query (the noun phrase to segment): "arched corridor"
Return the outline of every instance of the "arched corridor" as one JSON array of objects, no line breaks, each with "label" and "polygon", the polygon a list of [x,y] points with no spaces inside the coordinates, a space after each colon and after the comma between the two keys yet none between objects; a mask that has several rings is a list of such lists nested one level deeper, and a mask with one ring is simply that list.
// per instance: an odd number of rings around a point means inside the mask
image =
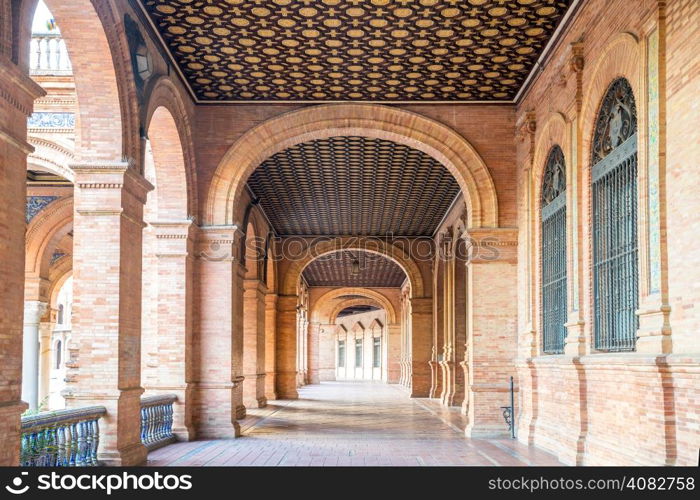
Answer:
[{"label": "arched corridor", "polygon": [[693,113],[700,93],[696,42],[700,36],[700,3],[687,0],[581,0],[413,0],[276,0],[195,2],[182,0],[0,0],[0,465],[48,466],[223,465],[401,465],[694,465],[700,445],[700,341],[700,258],[690,235],[700,232],[697,164],[700,138]]}]

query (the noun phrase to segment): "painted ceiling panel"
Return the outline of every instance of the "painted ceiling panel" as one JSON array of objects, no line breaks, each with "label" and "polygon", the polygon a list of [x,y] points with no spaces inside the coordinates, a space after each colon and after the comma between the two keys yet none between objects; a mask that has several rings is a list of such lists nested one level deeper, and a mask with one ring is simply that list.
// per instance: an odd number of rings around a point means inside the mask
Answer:
[{"label": "painted ceiling panel", "polygon": [[440,101],[510,101],[515,97],[573,0],[257,0],[140,0],[197,97],[204,101],[399,101],[423,102]]}]

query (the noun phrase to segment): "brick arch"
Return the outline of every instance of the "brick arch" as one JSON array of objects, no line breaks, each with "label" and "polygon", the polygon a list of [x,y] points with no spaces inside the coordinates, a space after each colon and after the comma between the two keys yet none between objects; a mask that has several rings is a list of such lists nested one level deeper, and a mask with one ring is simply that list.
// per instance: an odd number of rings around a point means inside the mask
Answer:
[{"label": "brick arch", "polygon": [[328,315],[328,323],[333,324],[337,320],[338,316],[343,310],[353,306],[364,305],[369,305],[381,308],[383,308],[382,304],[372,299],[368,298],[357,298],[353,299],[346,299],[339,302],[331,311]]},{"label": "brick arch", "polygon": [[[570,154],[570,138],[567,132],[567,123],[565,115],[560,112],[551,112],[542,126],[538,126],[535,139],[535,152],[533,156],[532,179],[533,184],[531,206],[533,216],[532,223],[532,241],[531,248],[534,253],[534,268],[531,282],[532,312],[532,323],[534,327],[536,343],[540,347],[541,339],[540,323],[541,293],[541,272],[542,268],[541,247],[541,203],[542,183],[547,160],[552,147],[559,145],[563,151],[567,172],[567,191],[572,180],[570,173],[571,164]],[[567,235],[567,245],[569,245],[570,235]],[[571,285],[571,279],[567,286]]]},{"label": "brick arch", "polygon": [[[580,125],[582,148],[579,163],[581,168],[579,177],[581,185],[580,213],[581,221],[581,240],[583,244],[581,277],[582,281],[581,308],[585,318],[592,318],[593,310],[593,273],[591,265],[593,260],[592,213],[591,176],[591,153],[596,119],[604,97],[611,83],[618,78],[622,77],[627,79],[631,86],[637,106],[638,130],[643,131],[644,109],[640,108],[644,102],[641,91],[641,82],[643,65],[641,48],[637,37],[630,33],[617,33],[603,49],[596,60],[590,65],[591,69],[587,74],[590,78],[584,88]],[[586,320],[583,327],[583,335],[591,342],[593,334],[592,321]],[[638,135],[638,147],[639,157],[643,158],[644,141]]]},{"label": "brick arch", "polygon": [[445,125],[415,113],[393,107],[373,104],[325,104],[293,111],[271,119],[253,128],[236,141],[224,156],[215,173],[202,211],[205,224],[225,225],[235,223],[232,219],[236,205],[252,172],[265,160],[276,153],[297,144],[312,140],[338,136],[351,135],[383,139],[405,145],[430,155],[448,169],[458,182],[467,202],[470,227],[498,227],[498,206],[495,186],[486,165],[474,148],[459,134]]},{"label": "brick arch", "polygon": [[[351,305],[365,304],[369,302],[373,302],[377,304],[385,310],[387,315],[387,321],[391,324],[397,323],[397,317],[396,309],[389,299],[382,293],[374,290],[365,288],[344,287],[328,291],[316,300],[311,315],[313,321],[326,324],[330,324],[334,323],[342,309]],[[365,298],[359,299],[347,299],[329,309],[333,302],[340,297],[346,295],[358,295]],[[350,304],[355,300],[359,301],[355,304]]]},{"label": "brick arch", "polygon": [[[567,133],[567,121],[565,115],[560,112],[551,112],[542,126],[538,126],[535,139],[535,151],[533,157],[532,177],[533,187],[533,199],[535,213],[539,216],[539,202],[541,195],[544,172],[548,156],[553,146],[557,145],[561,146],[568,169],[570,160],[569,156],[570,146],[570,140]],[[571,179],[567,177],[567,185]]]},{"label": "brick arch", "polygon": [[[45,0],[59,27],[71,60],[77,97],[76,132],[76,156],[78,162],[120,162],[125,160],[136,163],[140,149],[138,107],[135,84],[131,68],[129,52],[122,17],[112,1],[96,2],[89,0]],[[38,0],[22,0],[18,12],[18,23],[17,52],[21,67],[28,72],[32,21]]]},{"label": "brick arch", "polygon": [[49,276],[49,287],[47,293],[48,302],[51,308],[55,308],[60,290],[69,277],[73,276],[72,269],[72,256],[67,256],[59,261],[56,266],[52,266]]},{"label": "brick arch", "polygon": [[197,201],[196,186],[196,165],[191,123],[187,107],[174,83],[168,77],[160,77],[154,84],[149,99],[145,122],[148,137],[151,143],[156,168],[158,207],[162,206],[175,211],[176,216],[183,220],[196,214]]},{"label": "brick arch", "polygon": [[28,142],[34,147],[34,151],[28,156],[27,161],[28,168],[46,171],[62,177],[72,182],[75,182],[75,175],[70,166],[75,161],[75,156],[71,150],[65,146],[45,138],[36,136],[28,136]]},{"label": "brick arch", "polygon": [[73,197],[66,197],[55,201],[42,210],[31,220],[27,229],[25,244],[25,272],[28,277],[35,277],[48,278],[51,258],[53,251],[62,238],[71,231],[73,223]]},{"label": "brick arch", "polygon": [[[413,297],[423,297],[426,291],[419,268],[412,258],[399,248],[382,240],[371,239],[366,241],[343,245],[342,250],[356,250],[381,255],[391,260],[401,267],[409,280]],[[295,295],[302,272],[311,262],[322,256],[339,251],[337,242],[330,240],[322,240],[312,245],[301,259],[294,261],[282,278],[280,294],[287,295]]]},{"label": "brick arch", "polygon": [[581,119],[582,140],[583,146],[581,161],[586,170],[590,165],[590,150],[593,138],[596,119],[604,97],[611,83],[616,79],[622,77],[629,81],[636,100],[638,117],[642,117],[642,110],[638,108],[642,102],[641,82],[642,76],[642,59],[639,41],[632,33],[618,33],[602,51],[594,63],[590,73],[590,77],[584,91],[582,104]]}]

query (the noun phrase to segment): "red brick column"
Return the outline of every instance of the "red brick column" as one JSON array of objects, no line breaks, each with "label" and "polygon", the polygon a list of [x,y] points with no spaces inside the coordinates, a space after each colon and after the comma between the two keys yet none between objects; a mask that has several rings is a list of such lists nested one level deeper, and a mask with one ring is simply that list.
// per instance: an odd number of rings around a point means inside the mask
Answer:
[{"label": "red brick column", "polygon": [[469,231],[469,236],[474,238],[473,254],[467,265],[468,283],[468,314],[469,322],[467,336],[468,390],[468,423],[465,433],[471,437],[495,437],[509,435],[500,407],[509,405],[509,376],[516,376],[514,364],[517,330],[517,262],[516,258],[517,242],[517,230],[505,229]]},{"label": "red brick column", "polygon": [[95,405],[106,406],[107,414],[100,422],[101,430],[99,460],[108,465],[133,465],[145,462],[147,452],[140,440],[140,398],[143,392],[141,385],[141,301],[143,210],[147,192],[153,188],[140,174],[123,162],[97,162],[71,166],[76,173],[73,260],[74,286],[70,356],[67,364],[66,406],[70,408]]},{"label": "red brick column", "polygon": [[0,456],[0,466],[14,466],[19,464],[20,416],[28,405],[20,400],[21,384],[24,284],[24,247],[26,188],[26,157],[33,149],[26,141],[26,128],[27,118],[31,113],[34,99],[44,94],[43,90],[4,56],[0,54],[0,256],[0,357]]},{"label": "red brick column", "polygon": [[277,340],[276,363],[276,383],[277,397],[281,399],[298,399],[297,384],[297,315],[298,295],[279,295],[277,305]]},{"label": "red brick column", "polygon": [[432,352],[433,298],[411,298],[411,305],[411,343],[412,349],[410,382],[411,386],[410,397],[428,397],[431,387],[431,372],[429,363]]},{"label": "red brick column", "polygon": [[277,294],[273,293],[268,293],[265,297],[265,392],[266,400],[272,400],[277,399],[276,388],[276,332]]},{"label": "red brick column", "polygon": [[243,402],[246,407],[265,407],[267,403],[265,395],[265,320],[266,313],[265,308],[265,297],[266,287],[264,283],[257,279],[245,279],[244,283],[243,326],[243,375],[245,379],[243,383]]},{"label": "red brick column", "polygon": [[386,328],[387,358],[387,383],[391,383],[393,384],[400,383],[401,372],[401,368],[400,364],[401,360],[401,324],[388,324]]},{"label": "red brick column", "polygon": [[174,405],[173,433],[182,441],[188,440],[194,436],[191,409],[192,348],[193,304],[193,255],[194,247],[193,228],[191,220],[181,222],[151,222],[156,240],[156,257],[157,315],[153,319],[156,323],[156,349],[157,353],[154,382],[143,386],[149,394],[176,394],[178,398]]},{"label": "red brick column", "polygon": [[243,337],[242,319],[243,299],[243,281],[245,270],[238,259],[239,239],[241,235],[236,226],[212,226],[200,228],[195,248],[195,322],[198,334],[193,343],[195,353],[192,373],[193,411],[193,422],[197,438],[232,438],[240,435],[240,426],[237,420],[245,417],[245,408],[242,403],[242,359]]}]

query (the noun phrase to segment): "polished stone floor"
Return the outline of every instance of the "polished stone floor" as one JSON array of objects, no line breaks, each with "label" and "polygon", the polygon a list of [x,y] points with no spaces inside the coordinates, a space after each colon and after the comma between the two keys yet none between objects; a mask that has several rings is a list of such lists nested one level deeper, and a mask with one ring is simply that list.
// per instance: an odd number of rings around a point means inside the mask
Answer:
[{"label": "polished stone floor", "polygon": [[300,389],[299,399],[294,401],[273,401],[267,408],[249,410],[249,415],[242,423],[243,437],[233,440],[214,440],[177,443],[150,453],[148,464],[156,466],[227,466],[231,465],[278,466],[384,466],[527,465],[560,465],[555,457],[536,448],[524,446],[512,440],[481,440],[465,438],[459,430],[459,414],[436,410],[439,406],[425,400],[412,400],[396,386],[367,382],[325,382],[319,385],[306,386]]}]

